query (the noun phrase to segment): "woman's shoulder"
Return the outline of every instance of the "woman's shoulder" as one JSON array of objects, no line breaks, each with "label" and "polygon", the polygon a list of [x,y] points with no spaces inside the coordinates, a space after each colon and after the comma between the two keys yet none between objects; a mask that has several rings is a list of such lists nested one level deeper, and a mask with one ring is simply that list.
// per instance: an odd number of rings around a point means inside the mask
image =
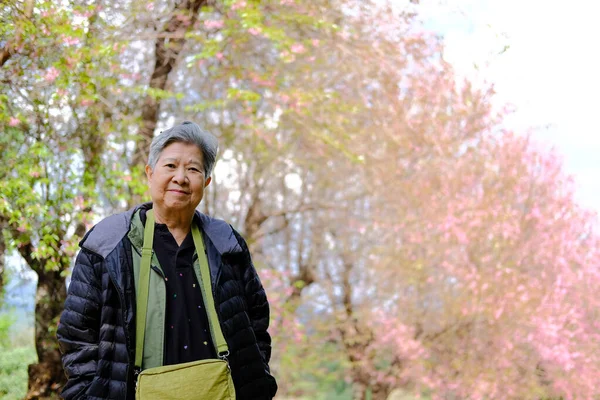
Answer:
[{"label": "woman's shoulder", "polygon": [[221,254],[239,253],[244,251],[245,244],[239,233],[227,222],[221,219],[210,217],[197,211],[197,217],[201,220],[202,229],[208,238]]},{"label": "woman's shoulder", "polygon": [[112,251],[127,234],[129,230],[131,221],[135,208],[128,211],[111,215],[103,219],[91,228],[79,243],[80,248],[87,250],[104,258]]}]

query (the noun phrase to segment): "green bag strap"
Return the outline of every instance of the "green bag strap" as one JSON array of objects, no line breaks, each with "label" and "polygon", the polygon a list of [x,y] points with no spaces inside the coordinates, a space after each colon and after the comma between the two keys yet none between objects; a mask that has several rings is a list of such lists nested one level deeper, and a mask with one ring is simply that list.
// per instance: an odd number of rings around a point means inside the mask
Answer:
[{"label": "green bag strap", "polygon": [[143,357],[143,353],[148,300],[150,276],[151,262],[155,221],[152,208],[146,212],[147,219],[144,231],[144,238],[142,250],[142,256],[140,270],[139,292],[137,297],[136,306],[136,338],[135,361],[135,366],[141,370]]},{"label": "green bag strap", "polygon": [[229,355],[228,346],[225,340],[217,314],[213,296],[210,274],[207,256],[205,252],[205,246],[199,230],[195,223],[192,226],[192,234],[196,249],[200,266],[200,277],[202,281],[200,285],[208,316],[209,324],[211,331],[211,335],[215,345],[218,357],[224,359]]},{"label": "green bag strap", "polygon": [[[136,316],[136,336],[135,365],[140,371],[142,365],[149,287],[153,239],[154,233],[154,225],[155,221],[152,208],[146,212],[147,219],[144,231],[144,240],[142,250],[142,256],[140,270],[139,293],[137,297]],[[197,226],[193,223],[192,228],[192,234],[200,266],[200,278],[202,282],[200,286],[205,304],[212,338],[219,358],[226,360],[227,356],[229,355],[228,346],[223,335],[217,314],[213,296],[208,262],[203,241]]]}]

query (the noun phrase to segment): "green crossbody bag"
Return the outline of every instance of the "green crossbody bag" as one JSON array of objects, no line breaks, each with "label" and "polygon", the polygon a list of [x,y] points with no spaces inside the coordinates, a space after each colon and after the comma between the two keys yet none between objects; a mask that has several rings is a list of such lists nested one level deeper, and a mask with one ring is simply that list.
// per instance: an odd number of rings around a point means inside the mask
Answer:
[{"label": "green crossbody bag", "polygon": [[137,298],[135,367],[137,371],[141,371],[137,377],[136,390],[136,400],[235,400],[235,391],[227,358],[229,354],[228,347],[223,335],[216,311],[212,290],[208,261],[205,253],[204,244],[197,226],[192,223],[192,234],[200,266],[201,289],[207,312],[211,335],[219,358],[202,360],[187,363],[163,366],[141,370],[148,298],[154,226],[154,219],[153,210],[148,210],[147,215],[147,220],[145,228],[140,272],[139,293]]}]

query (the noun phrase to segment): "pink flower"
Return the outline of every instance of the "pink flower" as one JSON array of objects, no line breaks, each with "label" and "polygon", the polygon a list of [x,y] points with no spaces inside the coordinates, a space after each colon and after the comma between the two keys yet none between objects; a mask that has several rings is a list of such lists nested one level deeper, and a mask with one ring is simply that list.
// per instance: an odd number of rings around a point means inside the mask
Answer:
[{"label": "pink flower", "polygon": [[60,72],[54,66],[50,68],[49,68],[45,75],[44,74],[44,79],[45,81],[50,83],[54,81],[60,74]]},{"label": "pink flower", "polygon": [[88,18],[92,16],[92,12],[90,11],[83,12],[76,10],[74,10],[74,15],[84,18]]},{"label": "pink flower", "polygon": [[504,310],[503,306],[498,308],[497,308],[495,312],[494,313],[494,317],[497,321],[499,319],[502,314]]},{"label": "pink flower", "polygon": [[220,52],[216,54],[216,58],[219,60],[222,60],[224,57],[223,53]]},{"label": "pink flower", "polygon": [[297,54],[305,52],[306,50],[303,44],[299,43],[296,43],[292,45],[290,50],[291,50],[292,53],[296,53]]},{"label": "pink flower", "polygon": [[222,20],[207,20],[205,21],[204,22],[204,26],[208,29],[218,29],[223,28],[224,24],[224,21]]},{"label": "pink flower", "polygon": [[152,11],[154,9],[154,5],[153,3],[149,3],[146,5],[146,9],[150,11]]},{"label": "pink flower", "polygon": [[236,10],[240,8],[246,7],[247,4],[246,1],[239,1],[235,3],[231,6],[232,11],[233,10]]},{"label": "pink flower", "polygon": [[9,126],[14,127],[18,125],[19,125],[20,121],[19,119],[14,117],[10,117],[9,124]]},{"label": "pink flower", "polygon": [[248,31],[250,34],[255,36],[260,34],[261,32],[260,28],[252,27],[248,29]]},{"label": "pink flower", "polygon": [[320,43],[319,39],[314,39],[312,40],[312,44],[314,47],[318,47]]},{"label": "pink flower", "polygon": [[80,39],[69,36],[63,36],[62,39],[63,39],[63,43],[68,46],[78,44],[80,41]]}]

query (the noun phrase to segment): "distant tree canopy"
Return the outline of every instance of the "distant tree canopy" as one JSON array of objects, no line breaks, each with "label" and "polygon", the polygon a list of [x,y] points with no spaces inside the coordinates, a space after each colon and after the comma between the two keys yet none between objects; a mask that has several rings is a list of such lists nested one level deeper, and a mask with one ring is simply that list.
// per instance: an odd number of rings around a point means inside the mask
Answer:
[{"label": "distant tree canopy", "polygon": [[147,199],[143,174],[149,143],[156,132],[176,122],[192,119],[220,137],[221,153],[212,184],[200,208],[235,225],[247,238],[272,304],[273,368],[283,396],[312,397],[351,389],[356,399],[385,399],[394,388],[434,398],[587,398],[598,394],[595,383],[600,372],[598,315],[598,238],[595,219],[573,201],[572,186],[554,155],[538,149],[526,136],[501,130],[502,115],[492,113],[493,92],[458,79],[443,58],[442,42],[422,29],[415,15],[391,3],[370,0],[176,1],[133,2],[24,0],[4,2],[0,7],[0,196],[1,253],[17,252],[38,276],[35,332],[38,363],[29,367],[29,398],[47,398],[65,383],[54,333],[66,294],[65,283],[80,238],[99,218]]}]

